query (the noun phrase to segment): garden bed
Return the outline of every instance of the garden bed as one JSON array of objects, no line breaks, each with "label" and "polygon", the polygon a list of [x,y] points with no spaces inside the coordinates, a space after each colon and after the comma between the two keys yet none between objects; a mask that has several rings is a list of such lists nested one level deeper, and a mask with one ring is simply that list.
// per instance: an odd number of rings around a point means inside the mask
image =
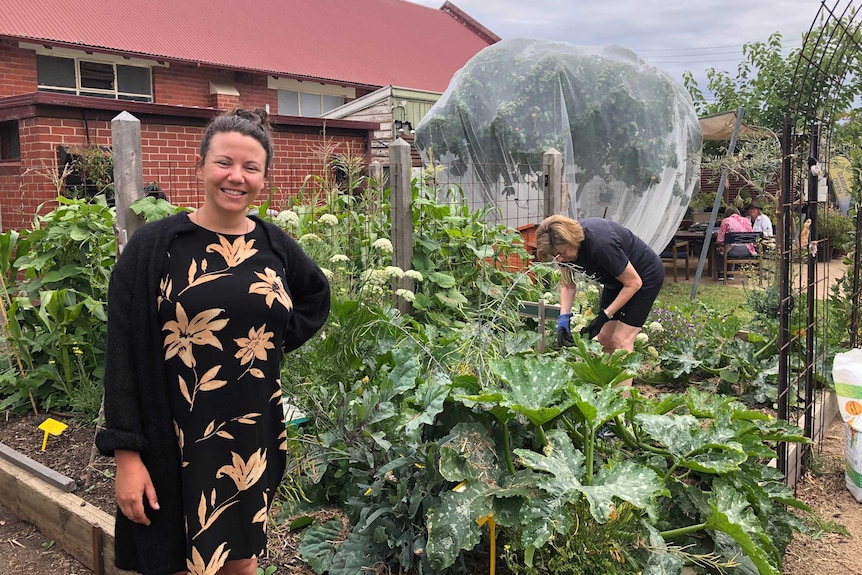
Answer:
[{"label": "garden bed", "polygon": [[[59,437],[49,437],[46,451],[41,451],[43,432],[37,427],[47,416],[11,416],[0,424],[0,443],[15,454],[6,457],[0,456],[0,503],[19,518],[33,524],[49,541],[61,547],[95,574],[132,574],[113,567],[114,460],[96,454],[93,463],[89,464],[94,434],[94,427],[54,415],[69,425]],[[298,553],[298,534],[290,533],[287,526],[271,523],[268,555],[259,563],[263,566],[276,566],[278,575],[314,575]],[[75,483],[74,491],[67,492],[40,477],[40,469],[43,465],[54,472],[55,477],[65,477]],[[104,571],[99,571],[94,561],[93,540],[94,526],[101,530]],[[46,554],[27,561],[44,561],[43,570],[34,568],[33,573],[52,573],[56,559]],[[10,546],[2,551],[28,552],[25,547]],[[85,481],[89,467],[90,482]],[[35,463],[28,466],[27,459]]]},{"label": "garden bed", "polygon": [[[103,532],[105,559],[104,573],[128,573],[113,569],[111,550],[113,527],[113,460],[97,455],[90,470],[90,485],[85,487],[94,428],[67,420],[69,427],[60,437],[50,437],[46,451],[41,451],[42,432],[37,428],[45,416],[12,416],[0,426],[0,443],[74,481],[77,486],[71,494],[51,485],[0,457],[0,498],[17,516],[34,524],[48,538],[43,547],[57,543],[89,568],[92,564],[92,525],[99,525]],[[835,417],[829,400],[825,408],[818,411],[834,422],[823,426],[824,433],[820,440],[824,451],[813,460],[819,463],[815,472],[800,478],[797,487],[800,499],[812,506],[822,518],[846,525],[852,537],[830,535],[822,542],[800,537],[789,547],[785,573],[793,575],[814,572],[805,568],[816,563],[821,573],[854,572],[849,563],[849,548],[862,534],[862,508],[843,487],[843,430],[841,421]],[[311,571],[298,554],[298,535],[287,532],[287,527],[273,526],[268,556],[260,564],[278,566],[278,574],[311,575]],[[37,567],[20,573],[56,572],[57,555],[45,552],[34,554],[31,546],[4,546],[4,557],[10,553],[27,554],[29,563],[43,564],[43,572]]]}]

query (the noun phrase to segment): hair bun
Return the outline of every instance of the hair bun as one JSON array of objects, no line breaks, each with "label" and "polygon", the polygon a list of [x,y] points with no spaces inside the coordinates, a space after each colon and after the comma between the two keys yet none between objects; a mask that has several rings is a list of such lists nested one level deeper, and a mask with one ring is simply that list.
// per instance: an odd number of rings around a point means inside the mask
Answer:
[{"label": "hair bun", "polygon": [[253,110],[238,109],[234,110],[233,114],[238,117],[245,119],[269,129],[269,115],[264,108],[257,108]]}]

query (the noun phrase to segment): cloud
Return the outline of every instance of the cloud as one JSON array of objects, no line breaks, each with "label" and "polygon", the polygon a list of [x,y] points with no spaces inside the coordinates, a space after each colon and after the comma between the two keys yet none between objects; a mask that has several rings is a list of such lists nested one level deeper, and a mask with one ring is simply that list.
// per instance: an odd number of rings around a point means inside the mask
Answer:
[{"label": "cloud", "polygon": [[[750,42],[766,41],[773,32],[781,32],[785,46],[798,47],[818,13],[819,3],[807,0],[703,0],[696,2],[689,0],[581,0],[577,1],[541,0],[453,0],[456,5],[482,24],[503,38],[541,38],[564,41],[574,44],[597,46],[615,44],[631,49],[647,61],[663,68],[679,81],[684,70],[690,70],[698,77],[705,78],[705,69],[712,67],[723,70],[735,70],[742,57],[742,44]],[[416,3],[436,8],[442,5],[442,0],[412,0]]]}]

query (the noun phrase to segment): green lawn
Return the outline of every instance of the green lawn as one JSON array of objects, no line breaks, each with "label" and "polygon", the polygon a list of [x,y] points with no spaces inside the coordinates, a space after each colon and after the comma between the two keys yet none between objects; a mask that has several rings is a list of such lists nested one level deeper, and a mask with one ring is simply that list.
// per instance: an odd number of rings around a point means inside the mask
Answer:
[{"label": "green lawn", "polygon": [[[694,301],[702,304],[707,308],[713,310],[719,315],[736,315],[745,321],[751,318],[752,314],[748,311],[747,300],[748,290],[716,284],[702,284],[698,286],[698,290]],[[656,301],[682,308],[686,308],[692,303],[691,296],[692,283],[682,282],[665,282]]]}]

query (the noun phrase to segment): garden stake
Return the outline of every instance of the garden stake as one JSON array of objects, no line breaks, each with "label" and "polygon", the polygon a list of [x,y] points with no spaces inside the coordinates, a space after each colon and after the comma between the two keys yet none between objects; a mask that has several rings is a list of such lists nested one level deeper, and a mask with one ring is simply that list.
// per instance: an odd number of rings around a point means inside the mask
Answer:
[{"label": "garden stake", "polygon": [[37,427],[44,431],[44,435],[41,450],[45,452],[49,434],[59,436],[67,427],[67,425],[52,418],[48,418]]},{"label": "garden stake", "polygon": [[488,523],[490,535],[490,575],[495,575],[496,553],[496,544],[495,521],[493,513],[488,514],[477,519],[477,522],[480,527],[486,522]]}]

